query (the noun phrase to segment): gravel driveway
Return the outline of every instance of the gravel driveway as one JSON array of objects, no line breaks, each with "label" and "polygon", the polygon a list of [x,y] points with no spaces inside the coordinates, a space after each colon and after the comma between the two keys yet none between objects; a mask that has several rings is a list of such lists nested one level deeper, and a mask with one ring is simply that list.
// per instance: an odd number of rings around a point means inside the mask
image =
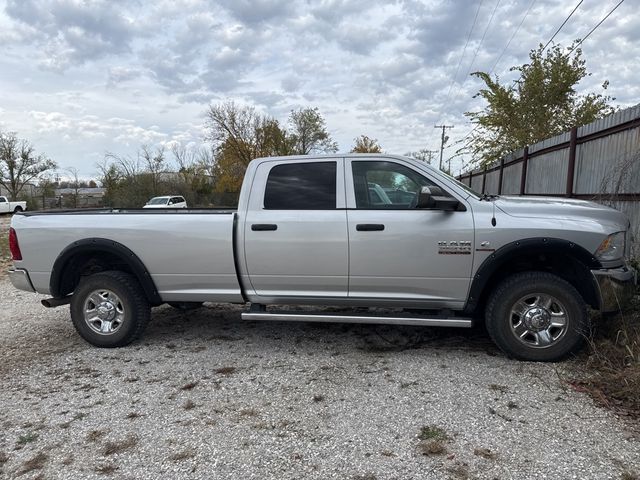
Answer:
[{"label": "gravel driveway", "polygon": [[81,340],[72,328],[66,307],[48,310],[40,306],[36,295],[15,291],[4,276],[0,280],[0,478],[132,478],[275,479],[312,478],[361,479],[421,479],[632,478],[640,470],[640,444],[611,413],[595,407],[588,397],[568,389],[562,381],[563,366],[509,361],[499,354],[481,330],[468,331],[362,326],[242,322],[238,306],[210,306],[185,314],[166,306],[155,309],[144,339],[126,348],[111,350],[93,348]]}]

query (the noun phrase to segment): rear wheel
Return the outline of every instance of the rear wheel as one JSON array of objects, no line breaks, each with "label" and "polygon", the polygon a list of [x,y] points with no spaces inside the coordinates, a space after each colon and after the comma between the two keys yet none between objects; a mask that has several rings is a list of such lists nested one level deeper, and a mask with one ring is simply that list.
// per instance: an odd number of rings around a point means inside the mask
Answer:
[{"label": "rear wheel", "polygon": [[16,206],[13,211],[14,213],[18,213],[23,211],[23,208],[20,206]]},{"label": "rear wheel", "polygon": [[508,277],[496,289],[489,298],[485,315],[487,329],[494,342],[508,355],[517,359],[535,361],[557,361],[573,353],[579,349],[589,331],[589,320],[585,303],[576,289],[570,284],[558,276],[544,272],[525,272]]},{"label": "rear wheel", "polygon": [[125,346],[133,341],[141,335],[150,318],[150,306],[137,280],[130,274],[119,271],[106,271],[83,278],[73,294],[70,307],[73,324],[80,335],[92,345],[109,348]]}]

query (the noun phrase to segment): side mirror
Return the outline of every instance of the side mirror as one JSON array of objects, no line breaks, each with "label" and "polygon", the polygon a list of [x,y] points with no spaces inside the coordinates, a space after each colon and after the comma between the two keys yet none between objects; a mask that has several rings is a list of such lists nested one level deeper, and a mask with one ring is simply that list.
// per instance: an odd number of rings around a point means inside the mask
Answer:
[{"label": "side mirror", "polygon": [[418,193],[418,197],[417,201],[416,208],[435,208],[435,201],[430,188],[431,187],[423,186]]},{"label": "side mirror", "polygon": [[418,198],[416,208],[433,209],[447,211],[457,211],[460,205],[459,201],[452,197],[444,195],[441,189],[437,187],[431,187],[423,186],[418,193]]}]

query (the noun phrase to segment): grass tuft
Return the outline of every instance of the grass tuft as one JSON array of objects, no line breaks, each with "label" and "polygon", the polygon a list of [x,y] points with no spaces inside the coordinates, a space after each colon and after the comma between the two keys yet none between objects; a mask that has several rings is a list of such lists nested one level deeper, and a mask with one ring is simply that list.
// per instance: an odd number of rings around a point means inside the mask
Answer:
[{"label": "grass tuft", "polygon": [[40,436],[36,433],[32,432],[28,432],[28,433],[19,436],[17,443],[20,445],[25,445],[29,443],[35,442],[38,438]]},{"label": "grass tuft", "polygon": [[421,440],[448,440],[449,438],[445,431],[441,428],[433,425],[429,425],[427,426],[423,426],[420,430],[418,437]]},{"label": "grass tuft", "polygon": [[438,455],[446,453],[447,451],[445,443],[449,440],[449,438],[444,429],[433,425],[422,426],[417,437],[421,440],[418,446],[419,451],[424,455]]},{"label": "grass tuft", "polygon": [[600,405],[614,410],[618,413],[635,418],[640,418],[640,298],[636,296],[628,310],[614,317],[601,319],[594,334],[589,340],[589,355],[585,364],[585,368],[580,369],[571,384],[576,390],[588,392]]},{"label": "grass tuft", "polygon": [[103,449],[103,455],[107,456],[124,452],[133,448],[137,445],[138,441],[137,437],[133,435],[127,435],[124,439],[117,441],[111,441],[106,443]]},{"label": "grass tuft", "polygon": [[497,453],[487,448],[475,448],[474,451],[474,455],[493,460],[497,458]]},{"label": "grass tuft", "polygon": [[184,450],[177,452],[170,456],[170,459],[175,462],[177,462],[189,459],[195,457],[195,452],[193,449],[189,448]]},{"label": "grass tuft", "polygon": [[48,459],[48,455],[42,452],[41,452],[36,455],[24,463],[18,473],[18,475],[22,475],[34,470],[38,470],[43,469]]},{"label": "grass tuft", "polygon": [[106,432],[103,430],[91,430],[87,435],[87,440],[91,442],[95,442],[97,441],[104,436]]},{"label": "grass tuft", "polygon": [[112,464],[101,464],[94,467],[94,471],[100,474],[104,475],[108,475],[114,473],[118,468],[118,467]]},{"label": "grass tuft", "polygon": [[237,368],[232,366],[228,366],[226,367],[222,367],[214,370],[216,374],[226,375],[230,375],[236,372]]}]

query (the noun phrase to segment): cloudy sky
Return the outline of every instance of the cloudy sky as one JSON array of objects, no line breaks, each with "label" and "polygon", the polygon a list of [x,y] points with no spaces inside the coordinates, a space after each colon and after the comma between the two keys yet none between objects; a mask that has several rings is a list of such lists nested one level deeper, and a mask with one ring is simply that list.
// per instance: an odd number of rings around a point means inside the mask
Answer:
[{"label": "cloudy sky", "polygon": [[[473,96],[481,84],[468,74],[476,70],[490,71],[509,80],[508,67],[525,62],[529,50],[547,41],[579,1],[543,0],[400,0],[396,1],[196,0],[0,0],[0,130],[15,131],[64,167],[76,167],[87,178],[96,176],[96,165],[107,151],[133,155],[140,145],[201,144],[204,140],[203,123],[207,105],[233,99],[284,121],[291,109],[318,106],[342,152],[350,149],[356,136],[364,134],[377,138],[385,151],[392,153],[439,148],[439,134],[433,124],[453,124],[450,143],[466,135],[472,128],[462,113],[482,106]],[[640,18],[637,0],[627,0],[582,44],[590,76],[580,88],[597,91],[604,80],[610,80],[609,92],[623,108],[640,102]],[[620,0],[585,0],[554,40],[564,45],[587,34]],[[457,158],[452,165],[457,174],[462,162]],[[445,158],[456,149],[447,148]]]}]

